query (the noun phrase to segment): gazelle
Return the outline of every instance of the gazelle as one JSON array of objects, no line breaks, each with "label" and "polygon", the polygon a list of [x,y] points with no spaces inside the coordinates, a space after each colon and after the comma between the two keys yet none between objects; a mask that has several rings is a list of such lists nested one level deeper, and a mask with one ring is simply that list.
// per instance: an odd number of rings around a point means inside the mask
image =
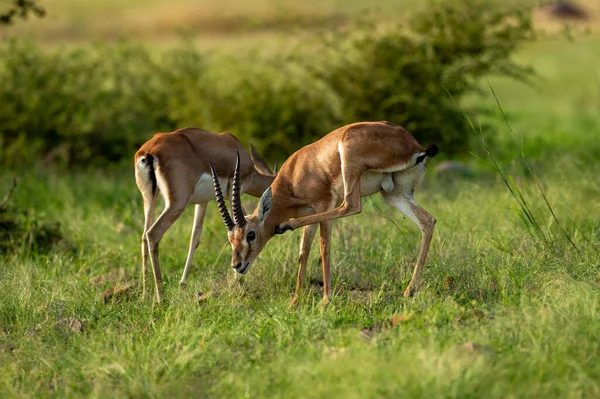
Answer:
[{"label": "gazelle", "polygon": [[[199,128],[186,128],[169,133],[157,133],[135,153],[135,173],[137,185],[143,196],[145,221],[142,239],[142,284],[144,297],[146,292],[146,273],[148,254],[150,254],[158,303],[162,298],[161,288],[162,279],[159,263],[158,249],[159,243],[165,233],[179,217],[189,204],[195,204],[195,212],[188,255],[180,283],[185,285],[195,251],[199,244],[207,203],[214,199],[209,158],[214,166],[213,172],[229,185],[234,173],[234,162],[237,150],[239,160],[236,171],[238,190],[259,198],[274,180],[274,175],[252,145],[250,155],[234,135],[227,133],[215,134]],[[165,201],[165,208],[159,217],[153,222],[158,193],[161,193]]]},{"label": "gazelle", "polygon": [[[296,302],[303,284],[309,253],[318,223],[320,227],[320,247],[324,282],[323,303],[327,303],[331,296],[332,286],[330,266],[330,244],[333,219],[361,213],[361,198],[381,191],[385,201],[403,213],[419,226],[422,236],[418,259],[410,282],[403,295],[409,297],[418,285],[437,220],[417,204],[413,197],[414,190],[423,179],[426,169],[426,158],[435,156],[439,148],[432,144],[425,150],[410,133],[401,127],[388,122],[360,122],[338,128],[321,139],[298,150],[284,163],[271,186],[266,190],[253,214],[245,216],[238,199],[232,202],[235,225],[231,221],[221,192],[218,174],[213,171],[215,194],[222,217],[228,229],[228,237],[233,249],[232,266],[238,273],[245,274],[266,243],[275,235],[304,226],[299,258],[299,267],[296,288],[292,303]],[[234,188],[238,185],[234,178]]]}]

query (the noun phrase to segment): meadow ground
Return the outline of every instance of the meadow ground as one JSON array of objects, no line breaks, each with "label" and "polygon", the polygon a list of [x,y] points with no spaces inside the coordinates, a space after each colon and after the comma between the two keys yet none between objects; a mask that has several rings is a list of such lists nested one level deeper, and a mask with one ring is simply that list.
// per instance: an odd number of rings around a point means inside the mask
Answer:
[{"label": "meadow ground", "polygon": [[[288,233],[272,240],[247,276],[237,279],[229,264],[229,247],[215,204],[211,204],[187,289],[180,291],[177,283],[185,261],[192,213],[189,209],[161,241],[161,257],[167,303],[158,307],[153,300],[141,300],[137,289],[127,295],[104,302],[98,297],[111,283],[92,284],[89,279],[121,268],[137,280],[140,264],[139,248],[142,225],[141,199],[130,168],[69,173],[38,169],[15,171],[20,181],[9,205],[29,211],[36,220],[60,221],[64,240],[47,253],[34,253],[26,241],[14,253],[0,256],[0,397],[338,397],[574,397],[600,397],[600,234],[600,97],[597,67],[600,55],[595,37],[569,42],[559,39],[527,45],[517,56],[540,72],[532,87],[504,79],[490,79],[517,136],[515,141],[497,112],[486,117],[499,131],[491,149],[504,169],[514,176],[551,245],[545,246],[525,227],[516,203],[479,148],[473,148],[484,159],[466,158],[475,176],[449,181],[433,171],[438,158],[432,160],[427,178],[415,197],[438,221],[421,288],[412,299],[401,297],[415,261],[420,236],[417,228],[376,196],[363,201],[363,213],[334,223],[332,254],[335,294],[331,306],[320,308],[318,246],[313,247],[306,286],[299,305],[293,312],[287,311],[294,287],[300,232]],[[521,141],[560,223],[577,246],[578,252],[568,244],[547,209],[531,177],[521,176],[518,146]],[[466,99],[492,109],[496,103],[490,94]],[[10,171],[1,171],[0,194],[8,189]],[[248,209],[257,201],[246,196],[243,201]]]}]

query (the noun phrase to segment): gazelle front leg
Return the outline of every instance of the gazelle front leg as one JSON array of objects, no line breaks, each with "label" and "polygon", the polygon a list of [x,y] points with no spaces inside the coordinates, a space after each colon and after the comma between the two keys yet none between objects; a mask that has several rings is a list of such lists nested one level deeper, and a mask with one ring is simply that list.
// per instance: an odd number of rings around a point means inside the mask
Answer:
[{"label": "gazelle front leg", "polygon": [[300,246],[299,262],[299,266],[296,287],[294,296],[290,304],[290,308],[294,306],[298,302],[299,293],[303,285],[305,278],[305,274],[312,243],[314,239],[318,225],[314,224],[303,227],[303,234]]},{"label": "gazelle front leg", "polygon": [[207,203],[197,204],[195,206],[194,220],[193,223],[191,236],[190,245],[186,262],[185,266],[180,282],[180,287],[184,287],[186,283],[187,277],[190,269],[194,254],[199,244],[202,231],[203,227],[203,223],[206,211]]},{"label": "gazelle front leg", "polygon": [[360,180],[363,170],[349,165],[342,153],[341,160],[341,171],[343,179],[344,189],[344,199],[339,207],[312,215],[293,219],[279,226],[279,233],[316,223],[320,223],[335,219],[357,214],[362,212],[360,186]]},{"label": "gazelle front leg", "polygon": [[393,206],[408,217],[419,226],[422,234],[422,239],[416,265],[410,282],[404,293],[405,297],[411,296],[419,283],[435,227],[436,219],[416,203],[411,192],[408,193],[395,191],[391,193],[383,193],[384,200],[389,204]]}]

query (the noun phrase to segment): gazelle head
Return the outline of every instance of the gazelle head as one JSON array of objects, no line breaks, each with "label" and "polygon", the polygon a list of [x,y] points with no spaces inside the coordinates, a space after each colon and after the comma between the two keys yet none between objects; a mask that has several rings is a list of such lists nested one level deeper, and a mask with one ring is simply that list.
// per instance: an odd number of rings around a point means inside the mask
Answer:
[{"label": "gazelle head", "polygon": [[231,201],[233,220],[230,215],[226,205],[214,167],[210,164],[216,198],[221,216],[228,230],[228,239],[232,247],[232,268],[242,275],[248,272],[252,264],[267,242],[275,234],[275,230],[264,223],[272,207],[272,193],[270,187],[265,191],[255,212],[251,215],[246,216],[240,200],[241,189],[239,180],[240,159],[238,154],[236,166],[233,178]]}]

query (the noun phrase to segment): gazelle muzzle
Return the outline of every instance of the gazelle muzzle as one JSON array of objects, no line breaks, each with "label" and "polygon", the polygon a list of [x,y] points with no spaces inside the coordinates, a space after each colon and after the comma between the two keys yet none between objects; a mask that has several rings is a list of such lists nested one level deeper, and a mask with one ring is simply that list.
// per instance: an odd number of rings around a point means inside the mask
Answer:
[{"label": "gazelle muzzle", "polygon": [[238,263],[233,267],[235,271],[243,275],[244,274],[246,274],[249,269],[249,267],[251,263],[250,261],[246,261],[244,262],[240,262]]}]

